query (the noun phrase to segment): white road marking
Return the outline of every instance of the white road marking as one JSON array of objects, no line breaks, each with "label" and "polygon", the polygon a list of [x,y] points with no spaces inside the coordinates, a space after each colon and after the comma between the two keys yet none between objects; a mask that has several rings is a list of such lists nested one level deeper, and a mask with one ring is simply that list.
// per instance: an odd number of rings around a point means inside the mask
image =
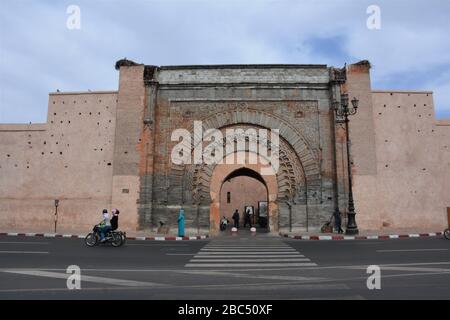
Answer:
[{"label": "white road marking", "polygon": [[148,244],[134,243],[130,243],[126,245],[129,246],[139,246],[156,247],[175,247],[173,248],[180,247],[186,247],[189,245],[182,244],[178,244],[179,242],[176,244],[165,244],[158,242],[159,243]]},{"label": "white road marking", "polygon": [[[88,272],[88,271],[93,272],[101,271],[102,272],[133,272],[131,273],[140,272],[175,272],[180,273],[186,272],[186,269],[157,268],[155,269],[124,269],[110,268],[106,267],[104,268],[83,268],[83,271]],[[420,262],[400,264],[390,264],[380,265],[380,267],[393,266],[404,266],[437,265],[450,265],[450,261],[445,261],[443,262]],[[356,265],[326,266],[317,266],[313,268],[308,268],[304,270],[334,269],[340,269],[353,268],[357,267],[367,269],[368,264],[364,265]],[[269,269],[253,268],[251,269],[243,269],[238,271],[256,271],[265,270],[263,271],[295,270],[299,271],[299,268],[275,268]],[[26,270],[24,271],[33,270],[64,271],[65,273],[66,269],[60,268],[45,268],[41,269],[25,268],[17,268],[13,270]],[[5,271],[11,270],[11,268],[0,268],[0,272]],[[367,277],[359,277],[353,279],[367,279]],[[442,274],[446,274],[449,272],[442,272]],[[189,270],[190,273],[194,271]],[[439,272],[434,274],[440,274]]]},{"label": "white road marking", "polygon": [[[194,258],[245,258],[249,258],[250,256],[248,255],[233,255],[231,256],[227,254],[225,255],[214,255],[196,254]],[[251,259],[252,258],[277,258],[275,257],[284,258],[304,257],[304,255],[296,254],[273,255],[272,255],[261,254],[257,255],[251,255]]]},{"label": "white road marking", "polygon": [[[157,288],[158,290],[178,288],[197,288],[210,289],[229,290],[230,288],[241,289],[256,288],[260,287],[267,288],[269,285],[271,289],[275,289],[278,287],[282,288],[291,287],[291,288],[308,289],[348,289],[348,287],[344,284],[320,284],[288,283],[284,282],[280,283],[275,282],[269,283],[266,282],[262,283],[240,284],[217,284],[195,285],[178,285],[174,286],[170,285],[162,286]],[[40,289],[31,288],[29,289],[12,289],[0,290],[0,292],[46,292],[51,291],[70,292],[65,288],[38,288]],[[104,290],[113,291],[136,290],[147,290],[150,288],[144,287],[103,287],[99,288],[82,288],[86,291],[106,291]]]},{"label": "white road marking", "polygon": [[37,251],[0,251],[0,254],[49,254],[49,252]]},{"label": "white road marking", "polygon": [[[269,290],[274,291],[289,288],[297,290],[349,290],[349,287],[345,284],[341,283],[335,284],[312,284],[292,283],[288,283],[272,283],[266,284],[266,283],[255,285],[249,286],[246,284],[229,286],[231,287],[235,287],[241,290],[253,290],[257,288],[261,290]],[[229,288],[217,287],[216,290],[218,289],[229,290]]]},{"label": "white road marking", "polygon": [[306,258],[294,258],[274,259],[244,259],[198,259],[194,258],[189,261],[192,262],[259,262],[295,262],[306,261],[310,261],[310,259]]},{"label": "white road marking", "polygon": [[[108,284],[113,285],[135,287],[163,286],[161,284],[146,282],[126,280],[117,279],[101,277],[81,275],[81,282],[88,282]],[[44,277],[59,279],[67,279],[69,276],[69,274],[52,272],[37,270],[5,270],[1,272],[17,274]]]},{"label": "white road marking", "polygon": [[404,271],[409,271],[428,272],[450,272],[450,269],[438,268],[427,268],[409,267],[384,267],[380,270],[385,270]]},{"label": "white road marking", "polygon": [[414,252],[431,251],[446,251],[450,250],[450,249],[444,248],[437,248],[435,249],[407,249],[389,250],[376,250],[376,252],[384,253],[385,252]]},{"label": "white road marking", "polygon": [[[272,288],[289,286],[300,289],[317,289],[321,287],[325,289],[339,289],[338,285],[342,285],[342,283],[334,286],[329,286],[317,284],[305,284],[301,282],[296,285],[296,282],[286,283],[274,283],[236,284],[219,284],[197,285],[176,285],[178,286],[167,285],[159,287],[158,290],[177,288],[196,288],[213,289],[215,288],[228,290],[232,288],[241,289],[239,288],[258,287],[268,287]],[[0,292],[4,293],[11,292],[44,292],[48,291],[63,292],[68,292],[68,290],[64,288],[30,288],[28,289],[0,289]],[[140,290],[147,290],[150,288],[142,287],[97,287],[95,288],[85,288],[82,290],[91,291],[117,291]],[[400,278],[404,277],[425,276],[445,274],[449,273],[437,273],[406,274],[390,275],[383,276],[387,278],[392,278],[396,277]],[[309,295],[304,299],[346,299],[363,298],[357,295],[353,296],[347,296],[339,294],[339,296],[333,297],[316,297]],[[357,277],[341,279],[332,279],[318,280],[318,282],[326,283],[327,282],[356,281],[364,280],[368,278],[364,276],[362,277]],[[127,270],[109,269],[110,270],[100,269],[90,269],[88,270],[107,271],[127,271]],[[204,271],[184,270],[179,270],[180,273],[189,273],[202,272]],[[149,270],[138,270],[141,271],[170,271],[162,269],[160,270],[153,269]],[[450,264],[450,262],[438,262],[430,264]],[[340,287],[341,289],[345,289],[344,287]],[[138,271],[136,270],[129,270],[130,271]],[[292,297],[296,299],[300,298]]]},{"label": "white road marking", "polygon": [[196,255],[196,253],[191,253],[187,254],[186,252],[186,254],[182,253],[166,253],[166,255],[190,255],[188,256]]},{"label": "white road marking", "polygon": [[49,243],[47,242],[17,242],[19,241],[15,242],[10,241],[10,242],[9,242],[4,241],[0,242],[0,244],[30,244],[35,245],[33,244],[38,245],[45,245]]},{"label": "white road marking", "polygon": [[283,249],[287,248],[291,249],[292,247],[286,245],[282,246],[233,246],[235,245],[219,246],[215,245],[213,246],[208,245],[203,248],[222,249],[247,249],[245,248],[254,249],[268,248],[273,249]]},{"label": "white road marking", "polygon": [[[20,292],[29,293],[56,292],[68,293],[72,292],[64,288],[29,288],[25,289],[0,289],[0,293],[22,293]],[[194,285],[176,286],[176,288],[183,288],[187,289],[192,288],[216,289],[222,290],[226,290],[232,287],[239,289],[242,287],[246,289],[249,285],[255,288],[268,285],[265,282],[264,284],[248,285],[227,285],[227,287],[219,285]],[[147,290],[150,288],[142,287],[97,287],[93,288],[83,288],[83,291],[98,291],[100,295],[102,291],[110,291]],[[315,299],[321,300],[325,299],[340,299],[338,300],[347,299],[354,300],[358,298],[363,299],[361,296],[344,296],[340,295],[336,297],[326,298],[317,297],[319,298],[304,298],[308,300]],[[341,285],[321,285],[321,290],[334,289],[347,289]],[[301,284],[297,285],[293,285],[299,289],[305,289],[310,290],[319,289],[319,286],[305,285]],[[165,286],[158,288],[158,290],[167,289],[173,289],[173,286]],[[278,285],[284,288],[287,285],[280,284]],[[268,283],[270,286],[277,285],[277,284]],[[301,300],[301,298],[293,298],[296,300]]]},{"label": "white road marking", "polygon": [[293,254],[298,253],[297,251],[283,252],[263,251],[259,251],[245,252],[245,253],[237,251],[238,252],[209,252],[201,251],[197,254],[202,255],[217,255],[217,254],[221,255],[225,254],[230,255],[243,255],[241,254],[250,255],[254,255],[269,254],[274,255]]},{"label": "white road marking", "polygon": [[[275,250],[273,249],[228,249],[218,249],[202,248],[204,249],[200,249],[200,251],[209,252],[270,252]],[[277,249],[276,252],[283,252],[292,251],[296,252],[296,250],[292,248],[285,248],[281,249]]]},{"label": "white road marking", "polygon": [[189,267],[196,267],[194,268],[201,267],[255,267],[262,267],[260,266],[269,267],[298,267],[313,266],[317,266],[317,264],[313,263],[264,263],[264,266],[259,263],[214,263],[210,264],[210,263],[201,264],[197,263],[193,264],[192,263],[188,263],[184,266]]},{"label": "white road marking", "polygon": [[318,277],[293,276],[273,275],[249,274],[245,273],[227,272],[220,271],[200,270],[187,270],[180,273],[193,274],[204,275],[221,276],[232,277],[243,278],[266,279],[275,280],[298,281],[317,281],[328,280],[328,278]]},{"label": "white road marking", "polygon": [[[379,265],[380,267],[381,268],[393,266],[393,267],[398,266],[411,266],[432,265],[450,265],[450,262],[418,262],[414,263],[408,263],[388,264],[383,264]],[[315,269],[366,269],[368,265],[368,264],[364,265],[351,265],[331,266],[326,266],[314,268]]]},{"label": "white road marking", "polygon": [[[398,266],[380,266],[382,272],[383,271],[387,270],[398,271],[408,271],[427,272],[450,272],[450,269],[438,268],[428,268],[418,267]],[[367,268],[363,267],[359,267],[349,268],[347,269],[357,269],[364,270]]]}]

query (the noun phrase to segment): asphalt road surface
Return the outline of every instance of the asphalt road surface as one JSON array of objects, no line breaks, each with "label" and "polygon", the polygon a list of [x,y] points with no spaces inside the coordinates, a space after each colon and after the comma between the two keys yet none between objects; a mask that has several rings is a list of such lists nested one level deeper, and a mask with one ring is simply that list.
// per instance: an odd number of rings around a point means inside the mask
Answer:
[{"label": "asphalt road surface", "polygon": [[[386,240],[311,241],[293,240],[262,234],[256,236],[224,237],[205,240],[185,241],[128,241],[125,246],[117,248],[107,245],[89,248],[84,245],[83,239],[18,237],[0,236],[0,299],[211,299],[239,300],[244,299],[268,300],[281,299],[450,299],[450,242],[441,237]],[[72,265],[79,266],[81,273],[81,289],[69,290],[67,286],[67,268]],[[368,282],[373,285],[379,284],[382,288],[369,290],[367,285],[368,277],[377,273],[366,273],[369,265],[380,266],[380,282],[373,277]]]}]

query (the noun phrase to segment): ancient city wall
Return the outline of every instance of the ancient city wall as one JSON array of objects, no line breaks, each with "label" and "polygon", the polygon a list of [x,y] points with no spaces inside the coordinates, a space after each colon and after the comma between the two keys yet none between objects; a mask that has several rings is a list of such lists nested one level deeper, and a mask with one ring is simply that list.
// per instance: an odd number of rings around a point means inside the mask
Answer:
[{"label": "ancient city wall", "polygon": [[[363,62],[347,66],[347,81],[339,87],[329,76],[330,69],[325,66],[284,65],[280,66],[208,66],[158,67],[139,65],[125,61],[120,70],[119,92],[52,93],[49,97],[48,118],[46,124],[0,124],[0,230],[54,231],[55,200],[59,200],[56,231],[87,231],[99,220],[101,209],[117,207],[121,210],[120,227],[129,230],[143,229],[155,231],[159,221],[164,221],[175,231],[178,211],[182,205],[186,211],[186,229],[191,233],[209,231],[211,215],[211,193],[212,170],[189,167],[179,169],[170,162],[170,153],[176,142],[170,140],[171,133],[180,127],[192,131],[194,119],[203,121],[204,128],[222,128],[245,125],[280,129],[285,166],[278,177],[277,221],[272,221],[284,232],[290,222],[293,231],[316,230],[332,215],[337,195],[341,212],[347,212],[345,192],[348,188],[346,169],[345,130],[342,124],[335,124],[331,103],[342,90],[359,99],[359,112],[350,118],[350,131],[356,219],[360,230],[391,228],[424,228],[440,230],[448,224],[446,211],[450,204],[450,120],[435,121],[432,92],[371,91],[369,63]],[[288,191],[298,187],[298,192],[291,197]]]},{"label": "ancient city wall", "polygon": [[350,95],[360,99],[360,109],[357,115],[351,117],[350,132],[353,167],[355,203],[359,229],[374,230],[385,228],[426,228],[439,230],[447,225],[446,207],[450,206],[450,195],[445,190],[448,185],[450,171],[448,146],[450,139],[450,127],[446,121],[436,122],[434,112],[432,92],[384,91],[370,91],[370,83],[369,66],[353,65],[348,68],[348,81],[346,85]]},{"label": "ancient city wall", "polygon": [[57,231],[72,230],[89,230],[100,218],[100,213],[103,208],[110,209],[112,177],[112,165],[114,145],[115,119],[117,92],[91,92],[87,93],[53,93],[49,95],[48,116],[46,124],[17,125],[13,124],[0,124],[0,228],[12,230],[35,230],[54,231],[55,199],[59,200],[57,223]]},{"label": "ancient city wall", "polygon": [[437,135],[439,139],[439,156],[438,161],[441,166],[441,174],[442,184],[439,188],[440,194],[443,201],[443,205],[446,209],[447,214],[444,220],[448,227],[450,227],[450,118],[445,120],[440,120],[436,122],[436,129]]},{"label": "ancient city wall", "polygon": [[373,91],[377,154],[377,192],[381,205],[379,211],[382,226],[411,227],[442,228],[446,223],[445,196],[442,192],[445,174],[450,169],[442,166],[442,158],[440,145],[441,141],[436,125],[432,92],[415,92]]}]

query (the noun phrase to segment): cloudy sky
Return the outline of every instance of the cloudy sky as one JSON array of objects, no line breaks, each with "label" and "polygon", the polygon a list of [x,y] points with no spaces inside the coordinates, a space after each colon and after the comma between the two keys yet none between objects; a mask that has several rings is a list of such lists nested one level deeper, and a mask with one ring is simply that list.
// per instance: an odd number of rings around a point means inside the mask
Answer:
[{"label": "cloudy sky", "polygon": [[[45,0],[0,0],[0,123],[46,122],[48,93],[55,91],[117,90],[118,74],[114,67],[116,60],[125,57],[141,63],[157,65],[198,64],[240,64],[285,63],[342,65],[366,59],[372,62],[372,88],[379,89],[433,90],[437,118],[450,118],[450,0],[283,0],[130,0],[126,1],[114,0],[63,1]],[[377,5],[381,10],[381,30],[367,29],[367,7]],[[71,4],[80,7],[81,19],[80,29],[67,29],[67,21],[71,14],[66,11]]]}]

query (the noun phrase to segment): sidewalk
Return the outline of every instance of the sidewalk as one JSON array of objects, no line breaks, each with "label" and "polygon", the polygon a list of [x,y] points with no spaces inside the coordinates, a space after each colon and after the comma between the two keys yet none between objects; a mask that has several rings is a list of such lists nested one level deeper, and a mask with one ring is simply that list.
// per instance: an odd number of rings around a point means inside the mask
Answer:
[{"label": "sidewalk", "polygon": [[361,230],[358,235],[349,235],[334,233],[306,232],[297,233],[285,232],[280,233],[280,236],[300,240],[364,240],[397,239],[442,236],[443,230],[415,229],[387,229],[383,230]]},{"label": "sidewalk", "polygon": [[[85,238],[88,233],[92,231],[89,230],[84,232],[69,230],[59,230],[55,233],[48,230],[40,229],[18,229],[10,230],[0,229],[0,236],[16,236],[39,237],[46,237],[79,238]],[[159,234],[155,232],[145,231],[134,231],[120,230],[126,232],[127,238],[129,240],[147,240],[164,241],[177,240],[175,241],[184,240],[200,240],[207,239],[209,235],[203,234],[201,235],[187,234],[183,237],[179,237],[173,234]]]},{"label": "sidewalk", "polygon": [[[280,232],[278,236],[299,240],[364,240],[397,239],[427,237],[435,237],[442,236],[444,230],[410,229],[386,229],[384,230],[361,230],[359,234],[350,236],[345,234],[331,233],[309,232],[294,233],[286,232]],[[0,229],[0,236],[14,236],[43,237],[84,238],[91,230],[83,232],[76,232],[69,230],[59,230],[55,233],[48,230],[38,229],[16,229],[12,230]],[[127,239],[132,240],[169,241],[173,240],[177,241],[184,240],[203,240],[208,238],[209,234],[203,234],[199,235],[193,234],[186,234],[185,237],[179,237],[174,234],[159,234],[155,232],[147,231],[126,231]],[[261,232],[257,232],[255,237],[272,237],[277,235],[273,233]],[[241,236],[252,236],[252,232],[245,230],[241,230],[237,233]],[[227,238],[232,236],[231,232],[227,230],[228,231],[215,237],[222,237]]]}]

